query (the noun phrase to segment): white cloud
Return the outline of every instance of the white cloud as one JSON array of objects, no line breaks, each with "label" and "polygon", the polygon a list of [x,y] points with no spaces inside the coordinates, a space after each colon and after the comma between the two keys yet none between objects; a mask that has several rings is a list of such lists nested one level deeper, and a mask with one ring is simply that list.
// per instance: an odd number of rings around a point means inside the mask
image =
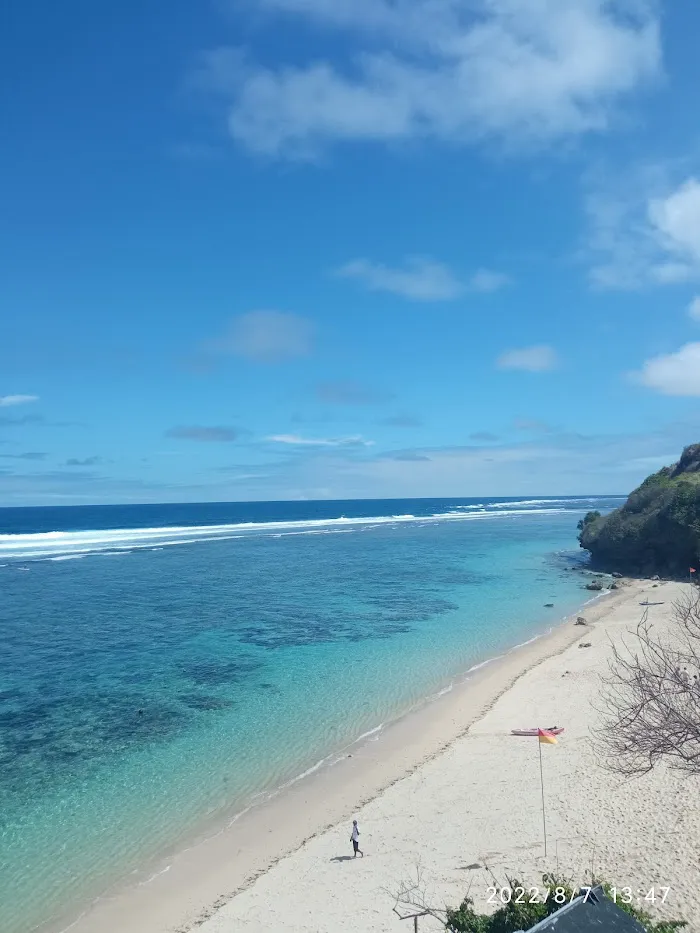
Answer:
[{"label": "white cloud", "polygon": [[415,428],[424,426],[422,420],[415,415],[408,413],[400,413],[383,419],[380,423],[385,426],[401,428]]},{"label": "white cloud", "polygon": [[540,420],[528,418],[517,418],[513,423],[513,427],[519,431],[530,432],[536,434],[547,434],[553,432],[552,426]]},{"label": "white cloud", "polygon": [[0,407],[10,407],[23,404],[31,403],[39,400],[39,397],[35,395],[21,395],[16,395],[0,396]]},{"label": "white cloud", "polygon": [[497,368],[527,371],[532,372],[542,372],[551,370],[557,366],[558,360],[556,352],[551,346],[539,345],[526,348],[509,350],[500,355],[496,362]]},{"label": "white cloud", "polygon": [[456,277],[447,265],[427,257],[413,256],[406,259],[402,267],[391,267],[365,259],[356,259],[335,270],[338,276],[359,280],[370,290],[389,292],[414,301],[452,301],[468,292],[486,293],[496,291],[508,283],[508,276],[491,270],[479,269],[465,282]]},{"label": "white cloud", "polygon": [[700,295],[693,298],[689,305],[688,310],[688,314],[690,318],[696,321],[700,322]]},{"label": "white cloud", "polygon": [[623,471],[632,469],[637,470],[644,471],[645,473],[656,472],[665,466],[669,466],[675,463],[678,459],[678,451],[671,451],[661,455],[635,457],[628,460],[624,460],[610,469]]},{"label": "white cloud", "polygon": [[315,394],[320,401],[328,404],[339,405],[379,405],[392,400],[394,396],[391,392],[361,382],[337,380],[337,381],[322,382],[316,386]]},{"label": "white cloud", "polygon": [[510,280],[508,276],[504,274],[485,269],[480,269],[472,275],[469,281],[469,289],[473,291],[486,293],[496,291],[508,284]]},{"label": "white cloud", "polygon": [[217,49],[211,55],[199,80],[230,99],[228,124],[231,135],[254,151],[270,155],[313,156],[329,142],[346,140],[389,141],[424,138],[466,142],[488,138],[537,144],[608,127],[617,100],[660,73],[659,26],[650,0],[388,0],[263,0],[269,11],[291,15],[351,34],[354,52],[343,70],[323,59],[276,68],[245,67],[235,50]]},{"label": "white cloud", "polygon": [[305,438],[299,435],[289,434],[267,436],[266,440],[270,442],[295,446],[324,447],[366,447],[373,446],[375,442],[366,440],[359,435],[337,438]]},{"label": "white cloud", "polygon": [[334,497],[451,495],[526,495],[540,498],[545,487],[550,495],[581,494],[582,489],[604,494],[629,492],[653,469],[676,460],[684,443],[698,432],[695,425],[677,424],[671,428],[644,435],[627,434],[587,436],[553,434],[544,442],[456,447],[415,448],[333,463],[312,458],[299,462],[299,473],[332,487]]},{"label": "white cloud", "polygon": [[425,257],[409,257],[403,267],[390,267],[364,259],[357,259],[346,264],[336,271],[339,276],[356,279],[371,290],[389,292],[416,301],[444,301],[458,298],[464,291],[464,285],[457,279],[446,265]]},{"label": "white cloud", "polygon": [[654,199],[649,203],[649,217],[653,227],[657,230],[661,242],[671,257],[675,257],[677,262],[687,261],[690,266],[697,270],[700,266],[700,182],[693,177],[684,182],[681,186],[664,198]]},{"label": "white cloud", "polygon": [[632,374],[635,380],[666,395],[677,396],[700,396],[700,342],[686,344],[674,353],[658,356],[646,361],[640,372]]},{"label": "white cloud", "polygon": [[589,197],[587,208],[591,222],[590,251],[594,257],[591,276],[594,283],[605,288],[632,289],[650,285],[674,284],[700,278],[700,183],[693,175],[682,181],[669,179],[672,169],[653,167],[632,174],[627,180],[616,179],[609,182],[606,191],[598,191]]},{"label": "white cloud", "polygon": [[208,343],[205,348],[209,353],[217,355],[233,355],[268,363],[308,355],[311,351],[313,332],[313,325],[309,320],[295,314],[269,310],[260,310],[243,314],[233,319],[227,332],[222,338]]}]

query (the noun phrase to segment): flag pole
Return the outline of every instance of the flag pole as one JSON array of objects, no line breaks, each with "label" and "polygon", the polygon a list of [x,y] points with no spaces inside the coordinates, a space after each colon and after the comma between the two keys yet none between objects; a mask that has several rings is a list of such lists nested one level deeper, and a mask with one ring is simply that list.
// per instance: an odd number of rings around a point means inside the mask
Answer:
[{"label": "flag pole", "polygon": [[544,845],[544,851],[545,859],[547,856],[547,840],[546,823],[545,804],[542,759],[542,754],[540,737],[538,737],[539,760],[541,783],[542,811],[543,821]]}]

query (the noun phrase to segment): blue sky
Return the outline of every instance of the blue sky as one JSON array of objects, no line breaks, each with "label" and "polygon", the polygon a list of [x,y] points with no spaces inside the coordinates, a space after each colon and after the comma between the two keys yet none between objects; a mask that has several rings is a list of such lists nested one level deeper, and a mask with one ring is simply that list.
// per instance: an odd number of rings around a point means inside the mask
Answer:
[{"label": "blue sky", "polygon": [[168,4],[27,1],[14,5],[0,37],[3,205],[0,221],[0,505],[109,502],[624,492],[700,437],[700,138],[698,121],[700,6],[636,0],[173,0]]}]

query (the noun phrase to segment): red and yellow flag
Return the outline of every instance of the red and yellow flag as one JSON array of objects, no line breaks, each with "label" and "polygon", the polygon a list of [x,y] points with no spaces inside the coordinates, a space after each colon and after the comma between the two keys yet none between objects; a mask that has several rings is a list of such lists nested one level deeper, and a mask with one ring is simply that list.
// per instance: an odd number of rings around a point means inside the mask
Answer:
[{"label": "red and yellow flag", "polygon": [[538,739],[541,744],[557,744],[557,738],[549,731],[538,728]]}]

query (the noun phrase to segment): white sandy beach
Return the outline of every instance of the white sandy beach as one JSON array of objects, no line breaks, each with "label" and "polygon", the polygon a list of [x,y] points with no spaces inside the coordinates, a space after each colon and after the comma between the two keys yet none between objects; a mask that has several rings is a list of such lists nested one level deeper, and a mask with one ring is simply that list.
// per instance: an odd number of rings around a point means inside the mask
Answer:
[{"label": "white sandy beach", "polygon": [[[500,883],[513,876],[535,885],[544,870],[554,870],[582,883],[591,870],[621,887],[671,889],[660,915],[688,920],[691,930],[700,930],[700,784],[663,768],[628,784],[598,766],[589,739],[599,717],[593,707],[610,654],[610,644],[635,628],[642,614],[641,600],[664,601],[648,610],[657,630],[667,627],[672,603],[687,587],[676,583],[632,583],[586,608],[587,629],[568,622],[549,635],[481,669],[461,685],[353,749],[352,757],[320,770],[244,816],[222,832],[167,861],[152,880],[102,899],[70,929],[75,933],[163,933],[197,928],[198,933],[256,933],[277,928],[292,933],[399,933],[410,928],[393,914],[390,892],[415,876],[418,863],[433,903],[457,905],[468,890],[479,905],[485,902],[492,872]],[[556,724],[566,727],[558,746],[543,746],[549,857],[544,858],[537,740],[510,736],[512,727]],[[349,838],[352,817],[359,820],[365,859],[352,860]],[[428,917],[419,929],[438,929]],[[581,641],[592,641],[591,648],[578,648]]]}]

